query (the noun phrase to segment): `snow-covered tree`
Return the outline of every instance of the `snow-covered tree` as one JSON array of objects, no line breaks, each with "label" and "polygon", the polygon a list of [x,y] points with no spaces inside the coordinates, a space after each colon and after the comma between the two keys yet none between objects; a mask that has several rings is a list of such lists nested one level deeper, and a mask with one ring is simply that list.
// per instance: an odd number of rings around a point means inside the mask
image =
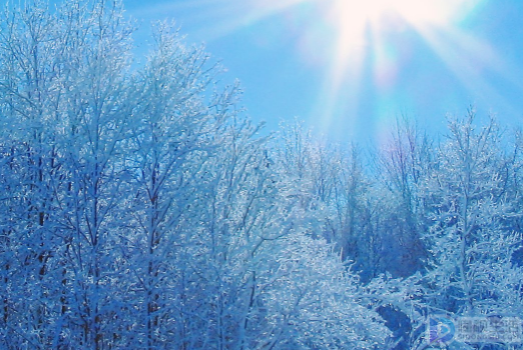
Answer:
[{"label": "snow-covered tree", "polygon": [[[509,219],[517,214],[517,210],[507,198],[507,179],[505,175],[509,158],[504,155],[501,142],[501,135],[496,123],[492,120],[478,131],[475,130],[473,110],[465,121],[449,121],[449,140],[442,145],[438,167],[427,181],[426,188],[427,200],[431,203],[433,210],[431,217],[433,224],[425,236],[431,255],[429,265],[431,269],[427,277],[434,294],[427,298],[433,300],[434,305],[450,312],[468,315],[506,312],[507,306],[514,312],[522,307],[520,300],[521,269],[512,263],[513,253],[520,247],[521,237],[507,223]],[[516,280],[508,284],[507,278]]]},{"label": "snow-covered tree", "polygon": [[[429,154],[414,170],[420,175],[417,179],[401,165],[401,153],[389,156],[387,178],[397,181],[385,184],[395,192],[409,186],[409,198],[414,199],[418,209],[412,212],[427,251],[424,268],[416,274],[401,280],[383,276],[374,280],[367,286],[370,303],[380,305],[379,310],[398,339],[397,349],[424,349],[430,346],[425,337],[428,317],[435,314],[445,314],[451,317],[491,315],[518,316],[523,305],[521,300],[522,271],[515,258],[521,247],[521,235],[514,229],[520,216],[520,211],[517,205],[516,167],[514,155],[506,152],[508,148],[504,142],[503,135],[493,119],[483,126],[477,126],[474,111],[470,111],[466,119],[449,119],[447,137],[434,154]],[[475,348],[465,344],[455,343],[449,348],[462,349]],[[505,348],[500,345],[492,345],[492,349]],[[403,138],[400,143],[405,142],[410,138]],[[390,215],[390,210],[383,215]]]},{"label": "snow-covered tree", "polygon": [[[22,8],[6,7],[0,29],[0,188],[3,194],[0,198],[0,347],[8,349],[289,349],[333,348],[380,349],[390,334],[375,309],[360,300],[359,281],[324,237],[324,212],[315,204],[330,198],[333,187],[329,173],[338,169],[324,160],[328,157],[320,152],[310,194],[271,157],[270,143],[256,134],[260,128],[251,125],[238,106],[239,86],[221,89],[213,80],[217,71],[201,48],[186,46],[170,25],[160,24],[155,29],[155,45],[145,66],[132,67],[131,25],[125,20],[120,2],[98,0],[88,3],[69,1],[51,12],[44,2],[36,1]],[[292,159],[285,166],[301,166]]]},{"label": "snow-covered tree", "polygon": [[[380,192],[381,205],[389,208],[383,210],[382,220],[387,232],[386,236],[388,249],[395,253],[387,255],[385,264],[391,266],[390,272],[396,276],[407,277],[422,269],[423,261],[426,257],[425,248],[421,240],[421,233],[426,230],[425,204],[419,193],[419,187],[424,178],[431,172],[432,145],[426,134],[411,122],[406,119],[398,119],[388,141],[380,152],[377,163],[377,169],[374,175]],[[387,200],[382,199],[387,196]]]}]

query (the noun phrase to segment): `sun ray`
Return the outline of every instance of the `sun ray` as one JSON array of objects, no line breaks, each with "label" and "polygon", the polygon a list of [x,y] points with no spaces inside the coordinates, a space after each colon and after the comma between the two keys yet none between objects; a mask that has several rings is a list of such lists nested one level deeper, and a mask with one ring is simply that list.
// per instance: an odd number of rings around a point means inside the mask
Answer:
[{"label": "sun ray", "polygon": [[[457,30],[459,21],[463,20],[473,9],[485,0],[366,0],[357,2],[348,0],[247,0],[240,2],[233,0],[194,0],[206,4],[207,11],[201,14],[202,27],[207,33],[201,36],[213,40],[272,17],[278,16],[283,23],[281,30],[294,31],[292,37],[304,60],[309,60],[325,73],[316,104],[316,117],[321,114],[325,131],[338,122],[335,118],[344,112],[346,121],[352,127],[362,115],[361,104],[368,104],[368,93],[374,94],[377,101],[370,106],[381,114],[394,99],[390,96],[397,96],[396,88],[399,80],[408,68],[409,56],[416,56],[415,47],[409,49],[400,38],[402,32],[417,33],[426,43],[430,50],[444,62],[467,90],[479,89],[487,93],[496,94],[489,84],[476,70],[484,66],[499,67],[498,72],[505,71],[506,63],[488,46],[471,36]],[[472,65],[464,64],[471,56],[479,60]],[[511,80],[512,85],[521,83]]]},{"label": "sun ray", "polygon": [[[470,56],[478,56],[472,47],[454,62],[451,56],[451,47],[443,45],[443,41],[427,33],[437,33],[452,30],[481,0],[367,0],[358,4],[343,0],[324,0],[320,2],[324,7],[323,20],[331,24],[337,37],[331,50],[332,57],[329,71],[325,79],[320,97],[325,108],[324,129],[329,129],[338,108],[342,105],[349,128],[353,128],[362,111],[359,105],[363,103],[363,95],[362,86],[372,79],[373,89],[370,93],[377,94],[375,103],[369,104],[379,115],[386,112],[386,105],[392,100],[386,92],[393,90],[401,68],[402,52],[395,49],[388,37],[390,31],[416,31],[426,40],[434,53],[440,57],[460,80],[467,90],[471,91],[479,86],[484,93],[496,94],[487,82],[473,75],[470,69],[459,66]],[[364,65],[371,65],[371,69],[364,69]],[[371,116],[374,111],[364,111]],[[466,47],[466,40],[459,43]],[[502,60],[497,60],[499,65],[503,65]],[[350,106],[346,106],[347,100],[351,101]],[[348,90],[352,96],[345,96]]]},{"label": "sun ray", "polygon": [[[510,101],[498,91],[493,86],[487,79],[493,73],[503,81],[514,86],[518,90],[523,90],[523,84],[516,78],[522,75],[521,69],[517,67],[513,67],[509,70],[502,68],[507,66],[507,62],[495,52],[491,46],[475,37],[456,28],[448,28],[441,28],[437,31],[426,28],[420,28],[419,33],[424,37],[425,41],[444,63],[459,81],[464,88],[470,93],[473,99],[472,103],[479,102],[476,100],[495,100],[501,102],[505,110],[511,111],[515,116],[519,112],[512,107]],[[511,71],[510,75],[504,72]]]}]

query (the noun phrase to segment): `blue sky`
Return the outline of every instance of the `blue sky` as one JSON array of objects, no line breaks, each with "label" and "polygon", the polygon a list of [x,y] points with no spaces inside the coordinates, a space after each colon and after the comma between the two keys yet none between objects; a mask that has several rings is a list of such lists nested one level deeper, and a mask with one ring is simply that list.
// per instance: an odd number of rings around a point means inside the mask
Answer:
[{"label": "blue sky", "polygon": [[[280,120],[303,119],[311,128],[336,140],[377,143],[386,138],[397,116],[406,115],[430,130],[443,131],[447,114],[464,116],[469,106],[474,105],[481,117],[494,112],[503,125],[519,125],[523,118],[523,0],[368,0],[364,1],[332,0],[123,0],[128,13],[137,20],[141,28],[137,34],[138,43],[145,37],[151,20],[170,18],[179,24],[189,43],[205,43],[208,52],[229,70],[222,78],[227,83],[239,78],[244,89],[243,103],[254,121],[266,121],[268,130],[276,129]],[[361,4],[386,3],[388,7],[360,10]],[[430,4],[413,10],[411,3]],[[407,4],[408,8],[395,8],[396,4]],[[431,8],[431,3],[447,4]]]}]

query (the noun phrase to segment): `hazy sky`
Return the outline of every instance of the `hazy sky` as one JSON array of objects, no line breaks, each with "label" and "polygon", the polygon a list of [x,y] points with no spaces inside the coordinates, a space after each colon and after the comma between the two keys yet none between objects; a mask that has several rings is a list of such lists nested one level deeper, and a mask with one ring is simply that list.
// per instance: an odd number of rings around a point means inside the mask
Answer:
[{"label": "hazy sky", "polygon": [[205,43],[209,53],[229,69],[223,81],[240,80],[245,91],[243,102],[254,121],[266,120],[270,129],[275,129],[279,121],[299,117],[315,129],[337,139],[379,142],[389,131],[397,116],[406,115],[417,120],[431,130],[443,130],[446,114],[464,115],[469,105],[475,105],[480,116],[496,113],[501,123],[520,124],[523,118],[523,0],[226,0],[123,0],[128,13],[139,21],[138,42],[145,36],[151,20],[169,18],[176,20],[189,43]]}]

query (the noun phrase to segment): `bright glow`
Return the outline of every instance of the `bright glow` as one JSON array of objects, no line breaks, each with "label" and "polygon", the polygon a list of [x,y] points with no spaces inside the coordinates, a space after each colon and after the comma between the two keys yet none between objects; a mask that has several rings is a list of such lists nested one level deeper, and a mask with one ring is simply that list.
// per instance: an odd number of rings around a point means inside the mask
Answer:
[{"label": "bright glow", "polygon": [[[323,116],[325,123],[325,127],[329,129],[330,119],[340,100],[347,100],[346,91],[350,90],[349,103],[354,109],[346,114],[354,116],[358,115],[358,102],[362,94],[361,85],[373,78],[376,91],[393,87],[404,58],[392,51],[402,52],[401,41],[390,42],[390,38],[405,30],[416,30],[424,37],[429,33],[453,27],[458,21],[466,16],[481,0],[321,0],[314,0],[317,4],[321,20],[333,29],[331,60],[323,89],[323,98],[329,105],[320,107],[327,113]],[[369,71],[374,76],[369,76]]]},{"label": "bright glow", "polygon": [[323,0],[324,6],[332,8],[338,15],[348,21],[353,21],[359,23],[366,21],[376,21],[388,14],[399,15],[407,21],[420,24],[427,23],[442,25],[447,24],[465,11],[467,7],[473,6],[473,0],[364,0],[360,1],[340,0]]},{"label": "bright glow", "polygon": [[416,28],[432,26],[446,27],[465,13],[468,7],[473,6],[473,0],[362,0],[358,1],[344,0],[320,0],[319,5],[327,14],[326,20],[335,27],[341,40],[347,43],[356,45],[365,43],[364,35],[366,30],[379,31],[384,23],[393,19],[407,23]]},{"label": "bright glow", "polygon": [[[466,18],[474,8],[486,0],[243,0],[193,0],[191,4],[198,2],[209,11],[202,21],[207,38],[219,37],[274,17],[279,19],[272,34],[266,32],[264,39],[269,43],[278,40],[275,36],[294,41],[304,61],[321,69],[324,79],[318,95],[317,105],[311,113],[315,118],[322,118],[325,131],[338,122],[336,118],[342,118],[346,124],[355,123],[357,117],[363,115],[383,114],[394,104],[408,104],[421,96],[418,92],[424,87],[399,94],[397,87],[405,84],[405,77],[412,69],[419,70],[420,59],[416,51],[419,47],[425,56],[431,49],[448,66],[465,86],[481,86],[481,77],[477,72],[484,66],[501,60],[492,53],[485,57],[485,52],[490,52],[488,45],[454,33],[459,33],[460,21]],[[444,33],[451,33],[450,40]],[[420,45],[420,41],[424,41],[425,45]]]}]

